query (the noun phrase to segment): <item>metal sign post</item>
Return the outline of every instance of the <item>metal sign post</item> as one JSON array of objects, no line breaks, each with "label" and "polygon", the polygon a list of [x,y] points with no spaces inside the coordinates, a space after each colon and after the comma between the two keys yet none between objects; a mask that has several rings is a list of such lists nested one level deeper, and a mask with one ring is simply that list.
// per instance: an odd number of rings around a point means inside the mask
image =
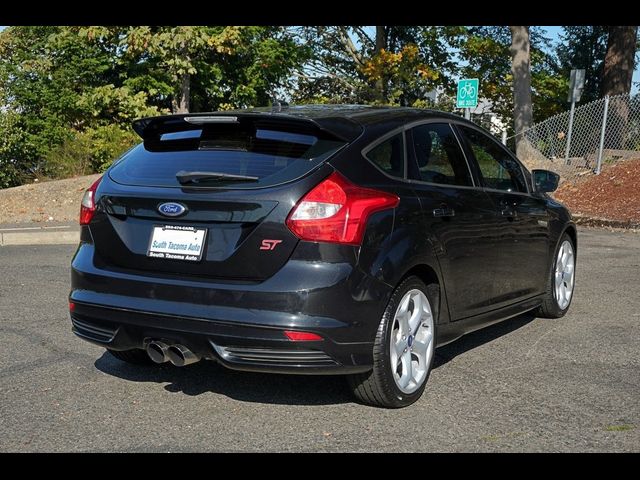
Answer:
[{"label": "metal sign post", "polygon": [[605,100],[601,130],[599,145],[597,160],[597,166],[596,164],[595,174],[599,175],[601,172],[605,136],[607,121],[608,108],[609,104],[609,96],[605,96]]},{"label": "metal sign post", "polygon": [[461,108],[464,109],[464,119],[470,119],[470,108],[476,108],[478,104],[479,85],[479,81],[476,77],[475,79],[462,79],[458,81],[457,88],[457,108]]},{"label": "metal sign post", "polygon": [[565,163],[569,165],[569,159],[573,126],[574,115],[575,111],[575,103],[579,101],[584,87],[585,75],[585,70],[583,69],[577,70],[575,69],[570,72],[570,85],[568,99],[571,105],[565,152]]}]

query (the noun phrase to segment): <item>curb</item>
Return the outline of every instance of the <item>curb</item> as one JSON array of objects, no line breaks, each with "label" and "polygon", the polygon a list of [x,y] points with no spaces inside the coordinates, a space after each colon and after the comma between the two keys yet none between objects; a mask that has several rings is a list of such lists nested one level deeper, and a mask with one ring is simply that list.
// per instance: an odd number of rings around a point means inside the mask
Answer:
[{"label": "curb", "polygon": [[65,226],[63,227],[43,227],[12,228],[0,229],[0,246],[32,245],[79,244],[80,232],[75,226]]},{"label": "curb", "polygon": [[[59,225],[61,226],[29,227],[23,226],[11,228],[0,228],[0,247],[5,246],[30,245],[53,245],[78,244],[80,237],[79,229],[77,225]],[[632,231],[637,231],[640,227],[640,223],[632,222],[626,222],[603,219],[580,215],[574,215],[573,217],[577,225],[586,227],[605,228],[611,228]]]},{"label": "curb", "polygon": [[578,225],[590,227],[613,228],[627,230],[635,230],[640,229],[640,223],[629,221],[621,221],[605,219],[574,214],[573,218],[577,226]]}]

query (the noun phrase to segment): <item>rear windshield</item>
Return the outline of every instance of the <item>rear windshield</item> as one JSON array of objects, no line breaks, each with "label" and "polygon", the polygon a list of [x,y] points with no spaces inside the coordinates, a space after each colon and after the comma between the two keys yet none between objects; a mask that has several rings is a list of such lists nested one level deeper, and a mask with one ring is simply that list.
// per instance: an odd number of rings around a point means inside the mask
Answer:
[{"label": "rear windshield", "polygon": [[175,175],[179,172],[207,172],[257,178],[255,180],[238,182],[231,179],[218,178],[199,182],[197,187],[214,188],[228,187],[250,189],[274,185],[299,178],[318,166],[343,146],[345,142],[333,139],[321,138],[313,133],[270,128],[252,128],[224,125],[210,128],[164,133],[154,141],[141,144],[126,153],[111,169],[109,175],[115,182],[130,185],[170,187],[183,187]]}]

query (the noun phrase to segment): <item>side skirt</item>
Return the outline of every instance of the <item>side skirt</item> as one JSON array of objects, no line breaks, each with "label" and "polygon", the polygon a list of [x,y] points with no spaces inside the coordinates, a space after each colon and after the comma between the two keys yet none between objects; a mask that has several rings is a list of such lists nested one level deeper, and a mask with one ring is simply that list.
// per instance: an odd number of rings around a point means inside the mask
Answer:
[{"label": "side skirt", "polygon": [[443,346],[456,340],[466,334],[503,321],[514,317],[536,308],[542,303],[542,295],[538,295],[512,305],[488,312],[456,321],[450,322],[442,325],[438,325],[438,330],[437,347]]}]

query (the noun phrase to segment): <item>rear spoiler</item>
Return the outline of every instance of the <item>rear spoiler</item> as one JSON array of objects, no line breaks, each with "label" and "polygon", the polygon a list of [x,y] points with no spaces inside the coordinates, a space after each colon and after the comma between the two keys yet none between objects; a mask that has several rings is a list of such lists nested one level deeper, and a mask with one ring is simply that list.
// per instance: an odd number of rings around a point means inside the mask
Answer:
[{"label": "rear spoiler", "polygon": [[133,122],[133,130],[147,143],[154,143],[159,142],[163,134],[193,130],[199,130],[213,125],[246,123],[250,122],[261,127],[282,128],[303,133],[312,133],[320,137],[352,142],[362,133],[362,127],[353,121],[340,117],[326,117],[314,119],[292,115],[277,113],[237,112],[214,112],[212,113],[201,113],[170,115],[138,119]]}]

